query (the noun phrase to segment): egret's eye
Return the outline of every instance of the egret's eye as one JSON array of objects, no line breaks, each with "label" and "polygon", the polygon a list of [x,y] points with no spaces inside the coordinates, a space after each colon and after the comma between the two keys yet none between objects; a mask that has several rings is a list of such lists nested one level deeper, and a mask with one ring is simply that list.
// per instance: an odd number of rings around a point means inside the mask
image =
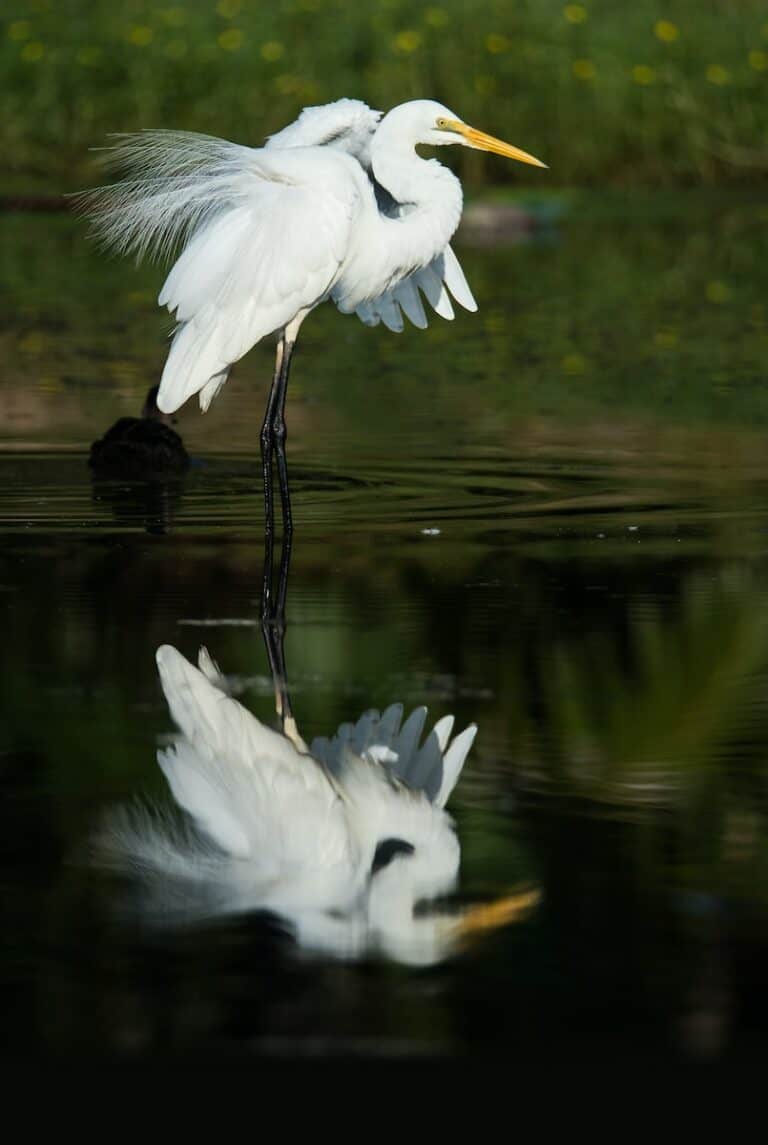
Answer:
[{"label": "egret's eye", "polygon": [[371,874],[375,875],[378,871],[387,866],[398,855],[410,855],[414,853],[414,846],[405,840],[394,838],[388,838],[378,843],[373,859],[371,870]]},{"label": "egret's eye", "polygon": [[445,129],[448,123],[447,119],[443,117],[439,117],[436,122],[436,127],[439,129]]}]

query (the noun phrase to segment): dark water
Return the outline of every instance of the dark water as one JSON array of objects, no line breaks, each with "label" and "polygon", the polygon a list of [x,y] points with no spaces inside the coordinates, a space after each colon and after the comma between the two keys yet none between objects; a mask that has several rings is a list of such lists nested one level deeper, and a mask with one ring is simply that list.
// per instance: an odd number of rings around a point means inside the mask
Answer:
[{"label": "dark water", "polygon": [[533,907],[476,933],[443,961],[416,969],[374,952],[349,962],[299,949],[281,919],[259,912],[157,929],[129,909],[130,884],[88,866],[89,842],[106,812],[137,795],[167,799],[154,751],[172,726],[156,677],[154,649],[169,642],[192,658],[203,640],[255,715],[274,724],[272,691],[259,623],[262,547],[260,482],[254,454],[271,348],[251,354],[205,418],[185,408],[178,424],[195,462],[185,481],[167,485],[93,484],[85,462],[87,444],[121,414],[135,412],[162,362],[167,324],[152,305],[158,274],[98,258],[67,219],[3,217],[4,368],[0,392],[0,602],[2,974],[6,1037],[24,1053],[159,1055],[461,1056],[728,1059],[763,1056],[768,1040],[768,440],[766,271],[759,252],[766,211],[758,202],[688,198],[624,203],[576,199],[565,221],[527,245],[466,246],[462,254],[482,311],[397,338],[321,311],[307,323],[289,394],[290,457],[296,529],[287,603],[286,659],[295,715],[306,739],[397,700],[480,728],[451,804],[463,853],[454,910],[532,891]]}]

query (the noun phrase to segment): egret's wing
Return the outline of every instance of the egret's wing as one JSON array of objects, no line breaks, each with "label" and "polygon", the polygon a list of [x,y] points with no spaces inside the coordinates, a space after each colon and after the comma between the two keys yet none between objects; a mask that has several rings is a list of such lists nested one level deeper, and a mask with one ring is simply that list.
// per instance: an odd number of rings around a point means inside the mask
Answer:
[{"label": "egret's wing", "polygon": [[357,307],[357,315],[366,325],[377,325],[380,320],[391,330],[399,333],[403,328],[403,314],[419,329],[427,328],[428,322],[421,298],[422,294],[439,316],[452,321],[454,314],[451,297],[468,311],[475,312],[478,308],[458,259],[449,244],[430,264],[415,271],[380,297]]},{"label": "egret's wing", "polygon": [[338,796],[322,767],[312,757],[299,753],[285,737],[269,729],[174,649],[166,645],[157,650],[157,661],[162,686],[172,717],[182,733],[177,741],[157,757],[177,803],[215,843],[231,856],[260,862],[261,867],[288,863],[326,867],[347,858],[348,839]]},{"label": "egret's wing", "polygon": [[183,251],[167,277],[158,301],[175,313],[179,322],[160,384],[158,407],[170,413],[199,391],[203,409],[226,379],[229,367],[265,335],[283,327],[301,311],[315,306],[329,292],[347,249],[351,223],[359,206],[360,190],[354,172],[360,170],[355,160],[327,148],[251,149],[208,137],[175,132],[149,132],[127,137],[115,148],[115,160],[132,171],[132,179],[90,194],[84,202],[102,239],[118,249],[162,255],[182,243]]},{"label": "egret's wing", "polygon": [[347,251],[350,229],[359,201],[358,190],[342,158],[317,149],[292,149],[259,156],[258,166],[252,163],[250,183],[240,202],[217,215],[197,232],[171,271],[161,293],[159,302],[168,306],[182,323],[174,338],[161,382],[157,405],[167,413],[176,409],[191,395],[201,390],[201,406],[205,408],[229,367],[266,334],[282,328],[300,312],[310,309],[328,295]]},{"label": "egret's wing", "polygon": [[403,705],[394,703],[381,714],[375,709],[364,713],[355,724],[347,723],[340,725],[333,737],[317,737],[310,745],[310,753],[323,763],[333,775],[340,776],[351,755],[373,761],[383,767],[385,771],[416,791],[423,791],[434,804],[444,806],[457,781],[477,731],[476,725],[471,725],[450,742],[454,717],[447,716],[440,720],[420,745],[427,709],[422,707],[415,709],[402,724]]},{"label": "egret's wing", "polygon": [[312,146],[326,146],[341,150],[354,157],[367,170],[370,166],[370,143],[383,113],[371,109],[362,101],[344,98],[325,105],[305,108],[296,121],[269,138],[266,145],[268,150]]},{"label": "egret's wing", "polygon": [[465,309],[471,312],[476,312],[478,307],[457,257],[449,244],[431,265],[442,279],[455,300]]}]

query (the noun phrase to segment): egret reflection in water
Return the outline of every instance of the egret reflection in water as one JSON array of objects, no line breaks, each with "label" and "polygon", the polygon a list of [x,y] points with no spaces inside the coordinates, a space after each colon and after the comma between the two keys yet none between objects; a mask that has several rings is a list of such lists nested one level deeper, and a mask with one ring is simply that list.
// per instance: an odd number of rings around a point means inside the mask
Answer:
[{"label": "egret reflection in water", "polygon": [[[143,889],[142,908],[150,918],[181,922],[246,911],[269,910],[287,922],[301,946],[350,959],[374,949],[407,963],[430,964],[449,955],[467,935],[509,922],[528,911],[537,895],[529,891],[463,910],[429,909],[429,904],[456,889],[461,851],[453,821],[444,808],[461,774],[477,730],[474,724],[452,737],[454,717],[442,717],[424,739],[426,708],[416,708],[403,722],[403,705],[394,703],[383,712],[368,710],[354,723],[342,724],[331,737],[317,737],[306,747],[292,714],[285,675],[282,614],[290,548],[284,547],[275,609],[271,608],[271,563],[265,572],[262,619],[282,731],[267,728],[228,693],[227,681],[204,647],[195,666],[169,644],[159,647],[156,658],[163,691],[179,734],[157,757],[182,819],[147,808],[124,808],[110,814],[98,839],[99,862],[134,873]],[[271,533],[267,545],[267,561],[272,557]]]}]

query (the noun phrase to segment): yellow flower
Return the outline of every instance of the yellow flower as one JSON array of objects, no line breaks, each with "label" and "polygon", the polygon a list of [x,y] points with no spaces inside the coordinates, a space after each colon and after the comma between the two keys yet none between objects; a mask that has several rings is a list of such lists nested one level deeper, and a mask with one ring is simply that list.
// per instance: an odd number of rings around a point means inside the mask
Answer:
[{"label": "yellow flower", "polygon": [[243,32],[237,28],[229,28],[219,34],[217,39],[220,47],[226,51],[237,51],[241,48],[243,41]]},{"label": "yellow flower", "polygon": [[587,367],[587,362],[583,355],[576,353],[570,353],[562,358],[561,365],[565,373],[572,376],[583,374]]},{"label": "yellow flower", "polygon": [[753,50],[748,53],[748,60],[750,67],[757,71],[763,71],[768,69],[768,53],[760,50]]},{"label": "yellow flower", "polygon": [[563,12],[564,17],[567,22],[573,24],[580,24],[585,22],[588,18],[588,13],[585,7],[579,4],[569,4],[564,7]]},{"label": "yellow flower", "polygon": [[676,41],[679,37],[679,28],[673,22],[666,20],[659,20],[654,27],[654,32],[656,36],[660,41],[668,43]]},{"label": "yellow flower", "polygon": [[154,35],[153,29],[146,25],[133,25],[128,32],[128,39],[131,44],[141,47],[146,46],[152,42]]},{"label": "yellow flower", "polygon": [[585,81],[592,81],[596,76],[596,69],[592,61],[587,59],[578,59],[573,61],[572,68],[573,75],[578,79]]},{"label": "yellow flower", "polygon": [[271,40],[264,43],[260,49],[260,54],[263,59],[269,62],[275,62],[283,58],[286,49],[281,41]]},{"label": "yellow flower", "polygon": [[444,9],[437,7],[430,7],[426,9],[424,18],[426,23],[431,26],[437,28],[446,26],[449,21],[449,15]]},{"label": "yellow flower", "polygon": [[396,51],[407,54],[415,52],[421,46],[422,40],[421,34],[414,30],[407,29],[400,32],[394,37],[394,46]]},{"label": "yellow flower", "polygon": [[29,21],[25,20],[20,20],[10,23],[7,30],[7,34],[10,39],[18,41],[27,39],[31,34],[31,26]]},{"label": "yellow flower", "polygon": [[45,55],[45,49],[43,44],[37,41],[32,41],[25,44],[21,52],[21,58],[26,62],[37,62]]},{"label": "yellow flower", "polygon": [[720,86],[727,85],[730,81],[730,74],[728,70],[719,64],[710,64],[706,70],[706,78],[711,83]]},{"label": "yellow flower", "polygon": [[240,11],[242,4],[242,0],[220,0],[216,6],[216,11],[219,16],[225,19],[232,19]]},{"label": "yellow flower", "polygon": [[656,81],[656,73],[652,68],[646,65],[635,65],[632,69],[632,77],[634,82],[642,86],[648,86],[653,85]]},{"label": "yellow flower", "polygon": [[510,41],[506,36],[496,33],[491,33],[486,38],[485,45],[488,52],[492,54],[499,54],[508,51],[510,47]]},{"label": "yellow flower", "polygon": [[714,280],[707,284],[705,293],[708,300],[713,303],[720,304],[727,301],[730,296],[730,290],[724,281]]}]

